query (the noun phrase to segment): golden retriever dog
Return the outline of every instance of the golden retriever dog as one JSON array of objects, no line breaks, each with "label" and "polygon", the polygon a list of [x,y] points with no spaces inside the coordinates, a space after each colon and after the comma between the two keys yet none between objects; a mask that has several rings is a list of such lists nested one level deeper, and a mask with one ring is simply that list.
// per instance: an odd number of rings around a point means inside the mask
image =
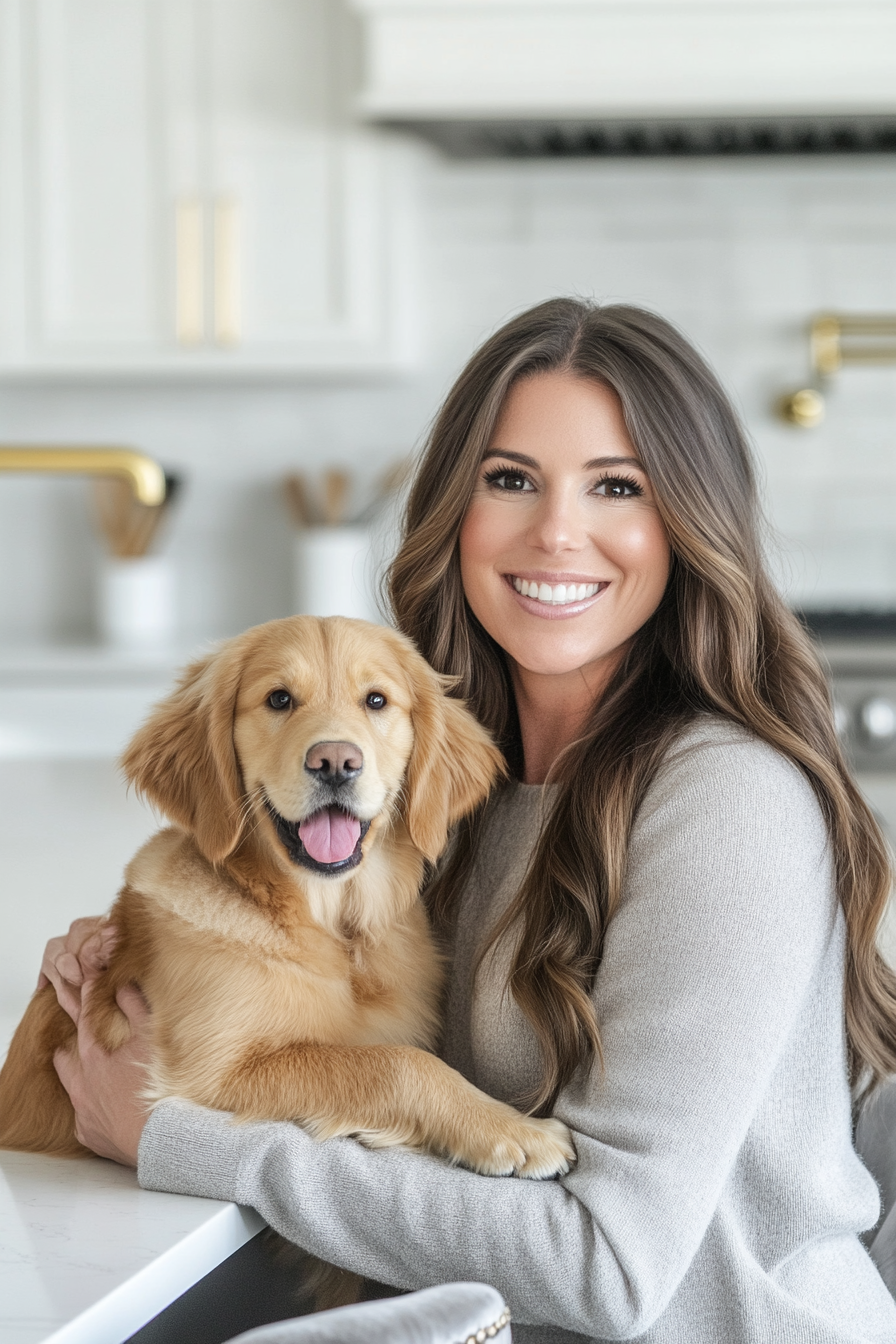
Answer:
[{"label": "golden retriever dog", "polygon": [[[342,618],[294,617],[253,628],[192,665],[132,740],[122,760],[127,777],[173,824],[152,837],[131,861],[110,917],[120,936],[86,1010],[99,1041],[110,1051],[123,1043],[129,1027],[114,998],[124,984],[140,985],[151,1009],[152,1046],[146,1100],[180,1097],[245,1118],[297,1121],[319,1139],[354,1134],[370,1145],[404,1145],[444,1156],[482,1173],[541,1178],[565,1171],[574,1158],[568,1132],[558,1121],[530,1118],[481,1092],[432,1053],[437,1037],[442,971],[419,894],[424,868],[443,852],[451,825],[485,798],[501,768],[501,756],[487,735],[408,641],[392,630]],[[0,1147],[70,1156],[86,1153],[75,1138],[73,1110],[53,1068],[53,1053],[76,1039],[73,1024],[48,985],[36,992],[12,1042],[0,1079]]]}]

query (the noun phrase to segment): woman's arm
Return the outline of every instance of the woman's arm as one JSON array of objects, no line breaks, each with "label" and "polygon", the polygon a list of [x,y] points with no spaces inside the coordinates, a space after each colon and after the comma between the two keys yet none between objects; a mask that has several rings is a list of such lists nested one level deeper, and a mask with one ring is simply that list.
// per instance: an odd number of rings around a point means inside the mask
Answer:
[{"label": "woman's arm", "polygon": [[587,1335],[630,1337],[642,1333],[663,1312],[698,1252],[760,1101],[807,999],[838,920],[825,829],[811,790],[796,770],[767,748],[740,735],[727,744],[692,746],[668,765],[646,798],[633,836],[628,889],[611,926],[595,992],[607,1068],[563,1095],[556,1113],[575,1130],[578,1166],[558,1183],[487,1178],[400,1150],[369,1151],[349,1139],[317,1144],[294,1125],[235,1125],[225,1116],[172,1101],[156,1108],[140,1144],[140,1180],[147,1187],[236,1200],[254,1206],[277,1230],[317,1255],[372,1278],[411,1290],[452,1279],[487,1280],[504,1293],[518,1322],[548,1323]]}]

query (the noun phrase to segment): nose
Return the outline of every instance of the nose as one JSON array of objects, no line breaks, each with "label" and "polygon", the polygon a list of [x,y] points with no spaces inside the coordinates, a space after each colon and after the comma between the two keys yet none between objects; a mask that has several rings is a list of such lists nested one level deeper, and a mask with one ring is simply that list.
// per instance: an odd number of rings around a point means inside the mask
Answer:
[{"label": "nose", "polygon": [[306,770],[317,777],[323,783],[337,787],[358,776],[363,768],[363,753],[357,745],[342,741],[323,741],[314,744],[307,752],[304,764]]},{"label": "nose", "polygon": [[587,533],[586,515],[576,491],[571,488],[548,491],[532,520],[528,540],[536,548],[551,553],[580,549],[584,543]]}]

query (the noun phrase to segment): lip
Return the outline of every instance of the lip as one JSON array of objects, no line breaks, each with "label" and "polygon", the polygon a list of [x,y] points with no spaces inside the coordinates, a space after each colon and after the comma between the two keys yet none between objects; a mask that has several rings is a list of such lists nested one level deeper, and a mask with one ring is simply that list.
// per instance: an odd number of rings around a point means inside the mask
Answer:
[{"label": "lip", "polygon": [[578,616],[593,607],[604,595],[610,586],[609,581],[573,575],[553,575],[553,581],[558,584],[564,582],[589,583],[601,583],[605,585],[594,595],[577,602],[555,606],[524,596],[516,591],[513,585],[513,577],[527,580],[547,583],[551,580],[541,572],[517,573],[503,575],[508,590],[524,611],[541,619],[552,620],[563,620]]},{"label": "lip", "polygon": [[582,584],[607,583],[608,581],[596,576],[570,571],[541,571],[515,570],[506,572],[503,576],[512,586],[512,579],[517,578],[531,582],[546,583],[551,586],[571,583]]}]

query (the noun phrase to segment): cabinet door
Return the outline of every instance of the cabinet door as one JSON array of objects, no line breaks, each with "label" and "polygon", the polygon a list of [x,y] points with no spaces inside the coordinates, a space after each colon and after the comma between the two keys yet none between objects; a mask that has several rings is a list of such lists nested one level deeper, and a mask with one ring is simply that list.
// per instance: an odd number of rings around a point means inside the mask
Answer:
[{"label": "cabinet door", "polygon": [[33,0],[24,6],[24,191],[27,228],[25,264],[28,347],[38,362],[128,363],[155,353],[166,338],[164,196],[159,148],[157,7],[149,0]]},{"label": "cabinet door", "polygon": [[210,181],[212,220],[212,330],[214,342],[237,364],[328,366],[385,357],[390,343],[391,258],[388,228],[389,152],[384,143],[341,128],[333,101],[339,82],[339,53],[334,49],[333,6],[325,0],[215,0],[209,11],[214,25],[209,39]]},{"label": "cabinet door", "polygon": [[396,281],[408,269],[402,193],[392,196],[403,175],[398,156],[385,141],[349,129],[340,111],[339,7],[326,0],[0,0],[0,271],[6,302],[0,301],[0,370],[197,375],[389,366],[404,360],[407,345],[406,292]]}]

